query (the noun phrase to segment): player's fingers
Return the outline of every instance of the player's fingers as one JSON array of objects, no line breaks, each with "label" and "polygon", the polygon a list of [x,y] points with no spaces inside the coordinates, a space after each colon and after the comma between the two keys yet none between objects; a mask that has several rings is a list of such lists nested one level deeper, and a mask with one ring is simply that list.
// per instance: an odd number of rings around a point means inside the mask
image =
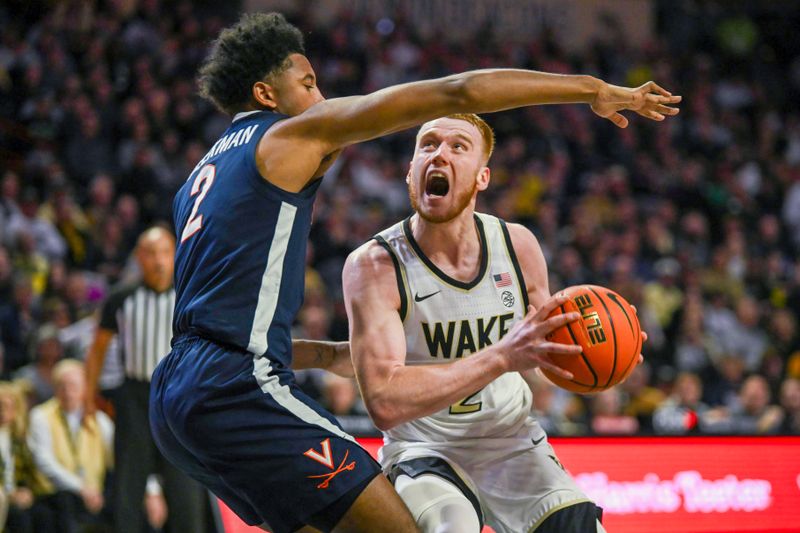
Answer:
[{"label": "player's fingers", "polygon": [[642,329],[641,334],[643,343],[648,341],[648,334],[644,331]]},{"label": "player's fingers", "polygon": [[541,343],[537,347],[538,351],[539,351],[553,355],[554,354],[573,355],[581,353],[582,347],[576,344],[566,344],[555,342],[548,342],[550,341]]},{"label": "player's fingers", "polygon": [[651,109],[645,109],[638,111],[640,115],[655,121],[663,121],[665,117],[661,114]]},{"label": "player's fingers", "polygon": [[548,319],[541,323],[540,332],[546,335],[555,330],[563,326],[580,318],[580,314],[576,312],[572,312],[568,313],[564,313],[556,315]]},{"label": "player's fingers", "polygon": [[564,379],[571,380],[575,376],[570,372],[559,367],[551,363],[545,362],[541,362],[539,365],[540,367],[549,371]]},{"label": "player's fingers", "polygon": [[[565,303],[570,299],[565,293],[561,292],[556,294],[548,299],[535,314],[534,317],[539,320],[544,320],[551,312]],[[533,306],[529,306],[529,315]]]},{"label": "player's fingers", "polygon": [[606,118],[615,124],[618,128],[626,128],[628,125],[628,120],[624,116],[619,113],[614,113]]},{"label": "player's fingers", "polygon": [[643,363],[644,359],[642,354],[639,354],[638,360],[637,361],[637,365]]},{"label": "player's fingers", "polygon": [[648,90],[659,93],[663,96],[671,96],[671,93],[654,82],[650,80],[646,85]]},{"label": "player's fingers", "polygon": [[670,107],[662,104],[658,104],[655,108],[655,111],[665,115],[673,116],[678,114],[681,110],[678,108]]}]

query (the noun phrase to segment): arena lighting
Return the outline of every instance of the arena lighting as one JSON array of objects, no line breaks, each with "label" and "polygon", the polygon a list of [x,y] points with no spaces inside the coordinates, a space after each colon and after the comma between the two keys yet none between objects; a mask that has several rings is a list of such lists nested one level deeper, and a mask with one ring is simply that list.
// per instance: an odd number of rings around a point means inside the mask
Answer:
[{"label": "arena lighting", "polygon": [[[800,437],[632,437],[556,438],[550,439],[561,461],[588,495],[605,508],[604,523],[609,533],[735,533],[739,532],[786,533],[800,531]],[[226,533],[260,532],[241,523],[232,512],[221,506],[221,513]],[[375,456],[382,443],[381,439],[369,438],[358,441]]]}]

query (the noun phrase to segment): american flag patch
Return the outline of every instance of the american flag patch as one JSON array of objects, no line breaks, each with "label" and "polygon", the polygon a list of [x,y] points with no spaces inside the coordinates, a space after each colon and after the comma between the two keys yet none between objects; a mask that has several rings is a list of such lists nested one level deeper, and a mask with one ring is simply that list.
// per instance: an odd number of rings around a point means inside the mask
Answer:
[{"label": "american flag patch", "polygon": [[503,272],[505,273],[497,274],[493,275],[494,282],[496,287],[499,288],[510,286],[512,283],[512,278],[508,272]]}]

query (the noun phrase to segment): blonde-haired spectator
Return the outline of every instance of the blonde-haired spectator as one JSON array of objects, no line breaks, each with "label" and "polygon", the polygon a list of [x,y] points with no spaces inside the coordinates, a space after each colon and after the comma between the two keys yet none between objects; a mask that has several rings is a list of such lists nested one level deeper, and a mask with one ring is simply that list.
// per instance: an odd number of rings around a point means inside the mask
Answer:
[{"label": "blonde-haired spectator", "polygon": [[8,382],[0,382],[0,530],[12,531],[21,533],[47,531],[52,527],[52,522],[46,510],[37,505],[35,497],[41,493],[44,487],[43,478],[36,468],[26,441],[26,403],[23,392],[18,385]]},{"label": "blonde-haired spectator", "polygon": [[106,474],[112,463],[113,424],[105,413],[98,411],[92,416],[84,417],[83,408],[86,389],[83,363],[73,360],[62,360],[53,368],[54,398],[34,408],[30,416],[30,446],[37,465],[46,478],[46,495],[43,501],[58,515],[58,521],[69,531],[74,531],[80,523],[95,522],[104,505],[103,492]]}]

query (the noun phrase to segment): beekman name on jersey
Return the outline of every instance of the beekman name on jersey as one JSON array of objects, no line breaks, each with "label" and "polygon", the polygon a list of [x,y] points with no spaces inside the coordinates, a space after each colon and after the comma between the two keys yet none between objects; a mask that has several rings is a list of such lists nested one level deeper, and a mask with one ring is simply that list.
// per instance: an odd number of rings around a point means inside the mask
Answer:
[{"label": "beekman name on jersey", "polygon": [[420,322],[431,357],[443,357],[444,359],[459,358],[477,351],[496,342],[491,339],[496,331],[496,341],[501,339],[508,333],[515,314],[510,312],[505,314],[471,320],[467,320],[443,322],[435,322],[432,327],[429,323]]}]

